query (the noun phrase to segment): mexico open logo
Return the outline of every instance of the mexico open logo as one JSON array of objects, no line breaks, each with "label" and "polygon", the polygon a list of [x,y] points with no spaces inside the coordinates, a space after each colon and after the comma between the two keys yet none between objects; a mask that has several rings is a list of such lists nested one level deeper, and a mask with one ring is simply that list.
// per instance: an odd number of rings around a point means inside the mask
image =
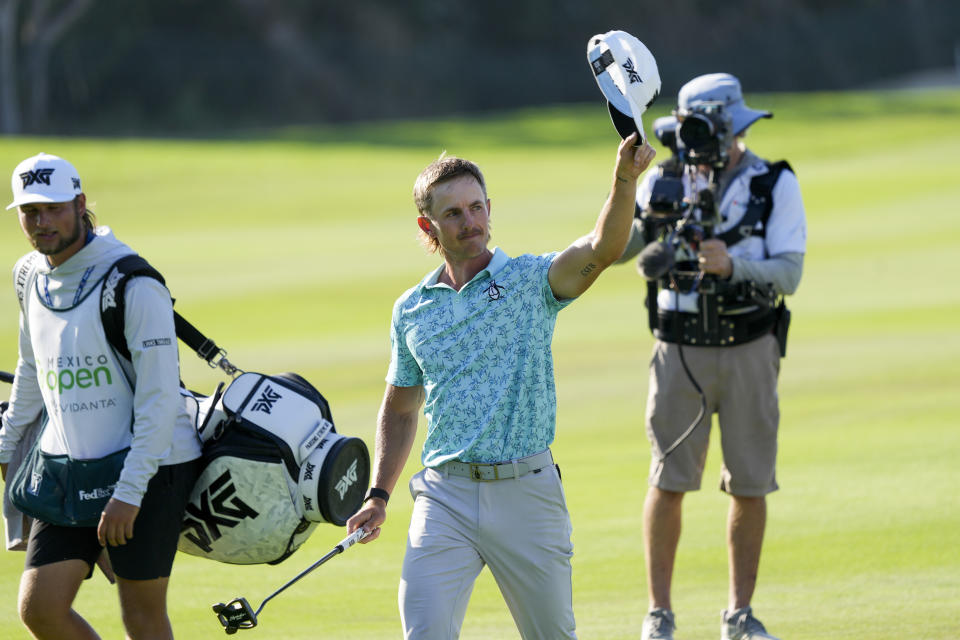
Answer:
[{"label": "mexico open logo", "polygon": [[108,358],[105,354],[91,355],[62,356],[55,358],[48,358],[46,363],[37,359],[36,365],[38,382],[52,391],[55,390],[59,393],[75,388],[82,389],[113,385],[113,380]]}]

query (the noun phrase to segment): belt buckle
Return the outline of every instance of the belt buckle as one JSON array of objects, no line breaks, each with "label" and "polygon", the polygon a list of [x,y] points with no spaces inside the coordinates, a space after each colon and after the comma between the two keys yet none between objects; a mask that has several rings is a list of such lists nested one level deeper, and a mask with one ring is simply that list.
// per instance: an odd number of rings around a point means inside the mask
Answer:
[{"label": "belt buckle", "polygon": [[[496,464],[477,463],[468,463],[471,478],[476,481],[485,482],[499,480],[499,472]],[[482,468],[485,467],[489,467],[493,469],[493,477],[488,479],[483,477]]]}]

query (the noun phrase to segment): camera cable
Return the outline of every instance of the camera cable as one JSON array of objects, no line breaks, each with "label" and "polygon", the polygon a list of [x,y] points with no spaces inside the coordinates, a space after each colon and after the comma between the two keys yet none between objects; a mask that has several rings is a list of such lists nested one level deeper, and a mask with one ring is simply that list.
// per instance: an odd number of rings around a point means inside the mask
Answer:
[{"label": "camera cable", "polygon": [[[700,406],[698,414],[684,432],[671,444],[658,455],[658,472],[662,467],[666,458],[672,453],[688,438],[704,419],[707,413],[707,401],[705,393],[693,374],[686,361],[682,342],[678,340],[677,345],[680,361],[687,377],[696,390],[700,398]],[[672,288],[675,296],[674,331],[675,336],[680,336],[679,293],[678,287],[672,273],[670,276]],[[689,293],[693,293],[702,278],[702,270]],[[657,435],[651,431],[655,439]],[[661,448],[658,442],[656,447]]]}]

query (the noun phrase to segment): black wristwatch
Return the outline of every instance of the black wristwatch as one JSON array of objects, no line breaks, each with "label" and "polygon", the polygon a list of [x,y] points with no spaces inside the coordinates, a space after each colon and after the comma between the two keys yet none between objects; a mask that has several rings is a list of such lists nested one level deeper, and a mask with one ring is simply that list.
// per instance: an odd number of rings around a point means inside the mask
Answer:
[{"label": "black wristwatch", "polygon": [[372,498],[379,498],[383,500],[385,504],[388,503],[390,496],[389,492],[380,488],[374,487],[370,487],[367,492],[364,498],[363,503]]}]

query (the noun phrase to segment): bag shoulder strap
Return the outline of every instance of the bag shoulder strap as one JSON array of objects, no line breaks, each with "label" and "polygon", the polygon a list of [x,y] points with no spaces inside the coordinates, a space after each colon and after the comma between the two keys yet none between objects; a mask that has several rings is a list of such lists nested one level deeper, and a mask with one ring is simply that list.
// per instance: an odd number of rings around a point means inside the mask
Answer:
[{"label": "bag shoulder strap", "polygon": [[[135,254],[121,258],[112,265],[101,289],[101,317],[106,337],[118,354],[130,361],[131,356],[124,335],[124,309],[126,284],[131,278],[142,276],[153,278],[165,285],[164,277],[142,257]],[[193,350],[212,367],[219,367],[232,376],[237,370],[225,357],[226,352],[174,310],[175,331],[178,338]]]},{"label": "bag shoulder strap", "polygon": [[108,341],[118,354],[128,361],[132,358],[124,336],[125,318],[125,292],[127,283],[131,278],[141,276],[150,277],[165,285],[164,277],[142,257],[134,254],[119,259],[108,270],[101,291],[101,320]]},{"label": "bag shoulder strap", "polygon": [[772,191],[783,170],[793,171],[787,161],[782,160],[774,163],[766,163],[768,169],[766,173],[754,176],[750,182],[750,198],[745,212],[739,224],[731,229],[716,236],[726,243],[728,247],[747,237],[764,237],[768,220],[772,211],[773,205]]},{"label": "bag shoulder strap", "polygon": [[763,220],[764,224],[768,218],[772,209],[772,200],[771,196],[773,189],[783,170],[788,170],[793,173],[792,168],[786,160],[782,160],[772,163],[767,163],[768,172],[760,175],[755,176],[751,179],[750,186],[751,195],[760,198],[766,198],[768,203],[764,213]]}]

